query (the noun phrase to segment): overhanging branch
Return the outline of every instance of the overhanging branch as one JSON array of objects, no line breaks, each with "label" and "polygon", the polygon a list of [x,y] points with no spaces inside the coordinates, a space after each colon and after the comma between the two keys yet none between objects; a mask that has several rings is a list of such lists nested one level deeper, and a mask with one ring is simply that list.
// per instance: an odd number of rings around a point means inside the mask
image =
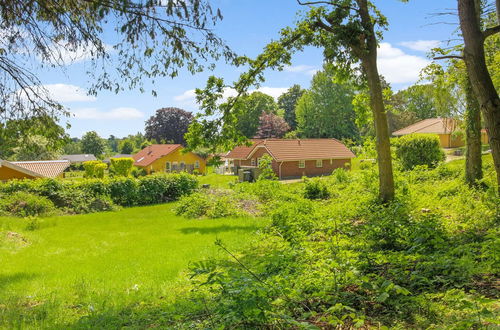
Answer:
[{"label": "overhanging branch", "polygon": [[490,36],[492,35],[500,32],[500,25],[497,25],[497,26],[489,28],[486,29],[483,33],[483,38],[485,39]]},{"label": "overhanging branch", "polygon": [[432,58],[435,60],[450,59],[458,59],[463,60],[464,58],[463,56],[453,55],[448,55],[446,56],[441,56]]}]

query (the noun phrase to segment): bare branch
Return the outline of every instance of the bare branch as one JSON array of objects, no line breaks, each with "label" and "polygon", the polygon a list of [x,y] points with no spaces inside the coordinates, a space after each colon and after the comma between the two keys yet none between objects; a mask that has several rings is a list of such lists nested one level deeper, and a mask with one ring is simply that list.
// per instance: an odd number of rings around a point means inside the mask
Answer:
[{"label": "bare branch", "polygon": [[448,55],[446,56],[441,56],[432,58],[435,60],[450,59],[458,59],[463,60],[464,58],[463,56],[453,55]]},{"label": "bare branch", "polygon": [[500,25],[498,25],[493,27],[485,29],[483,33],[483,38],[485,39],[490,36],[492,35],[500,32]]}]

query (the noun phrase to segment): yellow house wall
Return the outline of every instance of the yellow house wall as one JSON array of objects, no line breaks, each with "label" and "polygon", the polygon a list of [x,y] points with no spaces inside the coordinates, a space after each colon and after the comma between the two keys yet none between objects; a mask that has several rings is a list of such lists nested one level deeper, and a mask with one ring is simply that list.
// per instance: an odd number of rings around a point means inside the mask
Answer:
[{"label": "yellow house wall", "polygon": [[444,148],[449,148],[450,146],[450,134],[438,134],[440,142],[441,147]]},{"label": "yellow house wall", "polygon": [[13,179],[34,178],[31,176],[26,174],[12,169],[5,166],[0,166],[0,181],[3,181]]},{"label": "yellow house wall", "polygon": [[148,173],[151,173],[151,171],[158,172],[165,172],[166,164],[168,161],[172,163],[176,162],[180,164],[181,161],[185,162],[186,165],[194,165],[196,160],[198,160],[201,166],[197,170],[201,173],[205,173],[206,169],[206,161],[202,158],[195,154],[190,152],[184,154],[181,152],[183,148],[180,148],[169,154],[158,159],[151,164],[145,168]]},{"label": "yellow house wall", "polygon": [[489,144],[489,141],[488,136],[486,132],[482,132],[481,135],[481,143],[484,144]]}]

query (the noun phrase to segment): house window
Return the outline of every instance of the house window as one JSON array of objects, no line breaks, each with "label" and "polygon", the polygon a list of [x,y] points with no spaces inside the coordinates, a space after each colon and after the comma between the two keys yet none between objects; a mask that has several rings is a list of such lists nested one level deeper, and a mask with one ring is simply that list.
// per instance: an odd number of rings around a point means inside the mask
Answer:
[{"label": "house window", "polygon": [[181,162],[180,163],[180,169],[181,171],[185,170],[185,162],[183,161]]},{"label": "house window", "polygon": [[260,166],[261,158],[257,158],[257,166]]},{"label": "house window", "polygon": [[167,161],[166,164],[165,168],[166,172],[170,172],[171,170],[171,162]]},{"label": "house window", "polygon": [[194,168],[197,169],[201,168],[200,167],[200,163],[197,159],[194,164]]},{"label": "house window", "polygon": [[256,164],[256,162],[255,158],[252,158],[251,161],[251,166],[255,166]]},{"label": "house window", "polygon": [[316,167],[320,168],[323,167],[323,163],[321,159],[320,160],[316,160]]},{"label": "house window", "polygon": [[177,171],[178,169],[178,163],[177,162],[173,162],[172,165],[172,171]]},{"label": "house window", "polygon": [[299,168],[305,168],[305,160],[299,160],[298,165]]}]

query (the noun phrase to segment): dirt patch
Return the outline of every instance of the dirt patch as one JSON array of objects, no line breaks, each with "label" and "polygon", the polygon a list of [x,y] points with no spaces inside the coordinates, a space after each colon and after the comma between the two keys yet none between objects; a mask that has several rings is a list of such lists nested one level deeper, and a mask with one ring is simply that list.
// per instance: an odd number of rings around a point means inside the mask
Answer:
[{"label": "dirt patch", "polygon": [[30,243],[28,239],[23,236],[19,233],[10,231],[7,231],[4,236],[4,240],[8,243],[12,244],[16,246],[22,247],[30,245]]}]

